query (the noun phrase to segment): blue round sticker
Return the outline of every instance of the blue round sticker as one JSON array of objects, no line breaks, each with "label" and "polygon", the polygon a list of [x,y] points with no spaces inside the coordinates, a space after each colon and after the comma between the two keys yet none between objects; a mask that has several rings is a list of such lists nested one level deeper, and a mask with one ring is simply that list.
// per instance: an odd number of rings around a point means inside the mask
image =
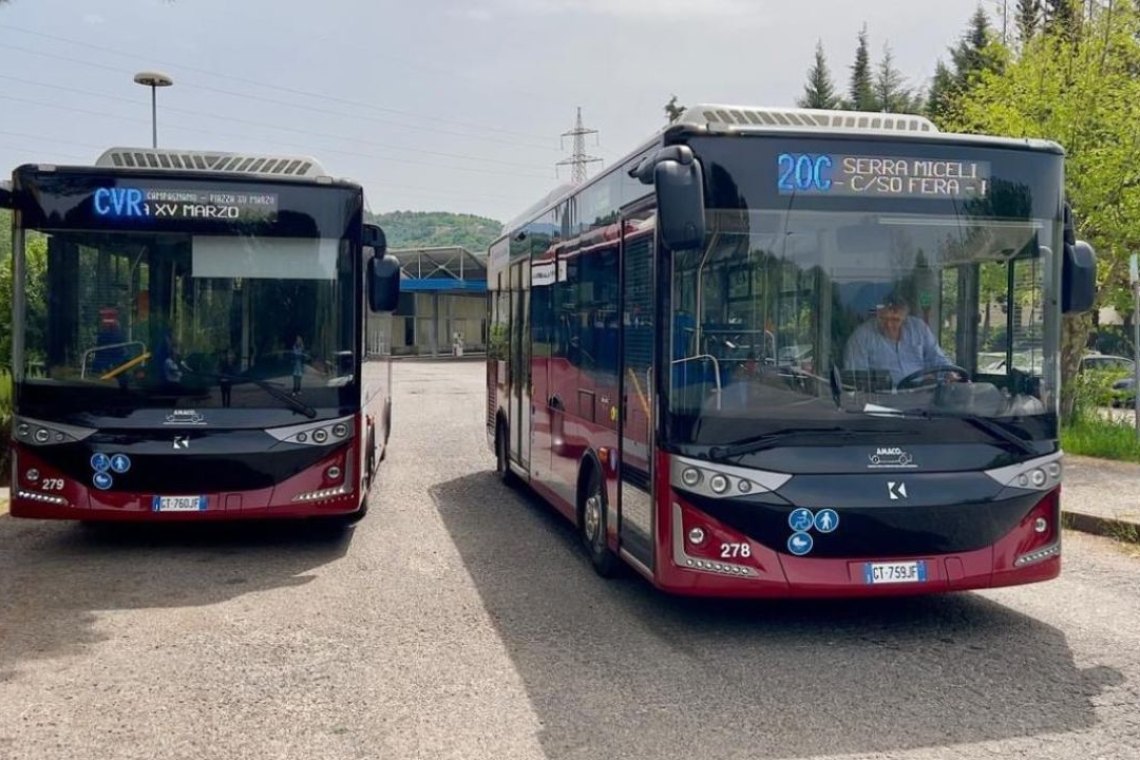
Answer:
[{"label": "blue round sticker", "polygon": [[801,556],[808,554],[813,549],[813,540],[810,534],[803,532],[797,532],[788,538],[787,547],[789,552],[794,555]]},{"label": "blue round sticker", "polygon": [[95,473],[93,477],[93,483],[95,487],[101,490],[107,490],[112,486],[113,482],[111,475],[106,472],[101,471]]},{"label": "blue round sticker", "polygon": [[830,533],[837,529],[839,522],[839,516],[835,510],[829,509],[824,509],[816,513],[814,520],[814,528],[821,533]]},{"label": "blue round sticker", "polygon": [[110,467],[115,472],[121,474],[125,473],[131,468],[131,460],[126,454],[115,454],[110,459]]},{"label": "blue round sticker", "polygon": [[788,520],[789,525],[793,531],[802,532],[809,530],[812,526],[814,521],[814,516],[811,510],[804,508],[797,508],[790,513]]},{"label": "blue round sticker", "polygon": [[111,463],[110,459],[106,454],[100,453],[96,453],[91,457],[90,464],[93,469],[98,472],[104,472],[110,469]]}]

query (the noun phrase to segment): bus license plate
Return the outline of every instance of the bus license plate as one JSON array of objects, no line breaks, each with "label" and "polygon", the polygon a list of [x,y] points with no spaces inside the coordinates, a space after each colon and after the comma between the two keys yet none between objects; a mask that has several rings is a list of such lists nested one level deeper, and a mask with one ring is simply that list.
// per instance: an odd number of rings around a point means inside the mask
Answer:
[{"label": "bus license plate", "polygon": [[925,561],[912,561],[910,562],[871,563],[866,563],[864,567],[865,581],[869,584],[910,583],[918,583],[927,581]]},{"label": "bus license plate", "polygon": [[206,510],[207,500],[205,496],[154,496],[151,509],[156,512],[189,512]]}]

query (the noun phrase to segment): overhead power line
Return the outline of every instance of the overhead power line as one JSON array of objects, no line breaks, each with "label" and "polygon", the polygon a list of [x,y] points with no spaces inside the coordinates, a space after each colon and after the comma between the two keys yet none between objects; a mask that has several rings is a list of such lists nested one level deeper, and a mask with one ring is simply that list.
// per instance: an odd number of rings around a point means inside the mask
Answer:
[{"label": "overhead power line", "polygon": [[[400,115],[484,131],[537,139],[546,141],[544,136],[437,116],[428,116],[410,111],[381,106],[365,101],[351,99],[325,93],[319,93],[235,75],[222,73],[181,63],[167,61],[125,52],[79,40],[45,33],[9,24],[0,24],[0,28],[4,28],[24,34],[64,43],[70,46],[77,46],[120,57],[171,67],[235,82],[240,82],[291,94],[370,109],[375,111]],[[553,150],[553,145],[545,144],[537,147]]]},{"label": "overhead power line", "polygon": [[[421,132],[428,132],[519,147],[519,141],[468,134],[422,124],[411,125],[366,115],[331,111],[325,108],[301,103],[295,103],[253,94],[198,84],[184,83],[182,87],[232,96],[243,100],[262,102],[345,119],[354,119]],[[97,68],[127,75],[136,73],[126,69],[67,56],[30,49],[0,41],[0,48],[77,64],[89,68]],[[544,149],[548,146],[532,146]]]}]

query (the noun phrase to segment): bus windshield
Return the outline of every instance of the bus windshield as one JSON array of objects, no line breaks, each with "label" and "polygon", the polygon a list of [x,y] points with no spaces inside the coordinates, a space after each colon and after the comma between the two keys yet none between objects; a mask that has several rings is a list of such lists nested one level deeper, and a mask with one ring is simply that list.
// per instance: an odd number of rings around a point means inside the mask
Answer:
[{"label": "bus windshield", "polygon": [[788,430],[845,430],[851,426],[881,431],[912,425],[901,420],[955,417],[1007,431],[1015,440],[1049,438],[1056,424],[1057,355],[1051,347],[1060,322],[1053,293],[1060,233],[1058,219],[1032,215],[1032,204],[1024,204],[1025,215],[968,212],[963,204],[939,203],[927,214],[917,204],[845,203],[831,207],[815,198],[790,198],[779,211],[748,208],[742,182],[732,188],[742,207],[710,210],[706,247],[670,255],[670,313],[667,434],[672,441],[722,447]]},{"label": "bus windshield", "polygon": [[28,415],[53,417],[67,406],[90,414],[119,416],[136,408],[218,408],[337,407],[341,393],[354,383],[353,276],[351,241],[324,237],[301,238],[236,235],[50,230],[25,234],[24,358],[25,372],[21,402]]},{"label": "bus windshield", "polygon": [[357,187],[198,174],[85,167],[43,168],[25,165],[13,173],[18,207],[15,254],[17,296],[14,317],[17,402],[22,416],[94,426],[162,424],[167,413],[200,415],[202,409],[234,407],[236,414],[212,415],[215,424],[240,426],[256,416],[287,422],[297,414],[331,416],[352,405],[359,386],[356,321],[361,194]]}]

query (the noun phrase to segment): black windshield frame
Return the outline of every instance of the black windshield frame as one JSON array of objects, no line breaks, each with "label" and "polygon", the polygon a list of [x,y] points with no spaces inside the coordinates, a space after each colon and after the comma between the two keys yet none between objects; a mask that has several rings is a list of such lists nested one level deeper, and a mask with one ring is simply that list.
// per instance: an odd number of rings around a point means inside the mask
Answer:
[{"label": "black windshield frame", "polygon": [[[341,377],[308,397],[321,418],[334,418],[357,410],[360,399],[363,263],[361,241],[364,210],[363,190],[354,183],[180,171],[126,170],[85,167],[44,168],[24,165],[13,174],[13,207],[18,211],[17,256],[26,248],[26,239],[39,233],[67,238],[124,236],[197,236],[245,238],[272,247],[272,239],[312,240],[338,248],[338,280],[346,278],[334,305],[347,334],[335,341],[340,350],[335,370]],[[22,334],[14,346],[15,404],[17,415],[94,426],[147,426],[163,419],[163,409],[192,407],[194,400],[173,395],[163,400],[125,393],[113,386],[76,390],[74,385],[56,386],[28,382],[23,344],[27,325],[23,298],[14,298],[13,328]],[[297,408],[259,390],[265,408],[211,408],[211,424],[242,426],[260,415],[267,424],[286,424],[302,417]],[[114,199],[132,200],[135,191],[147,196],[150,191],[160,191],[171,204],[195,196],[210,204],[185,205],[170,216],[107,213]],[[201,369],[205,383],[217,379],[205,376],[212,370]]]},{"label": "black windshield frame", "polygon": [[[1058,149],[1005,142],[1000,146],[976,141],[955,142],[936,137],[931,139],[856,136],[760,135],[684,136],[704,167],[706,206],[710,212],[808,210],[833,212],[914,215],[955,215],[1020,222],[1045,219],[1060,229],[1063,205],[1063,153]],[[833,198],[819,193],[780,193],[777,158],[786,153],[824,153],[952,159],[986,163],[991,181],[987,197],[864,197],[848,195]],[[851,429],[920,434],[938,429],[940,441],[978,441],[979,429],[961,420],[931,420],[920,415],[872,417],[852,416]],[[678,426],[669,411],[669,373],[659,369],[657,383],[662,446],[673,449],[701,450],[708,446],[732,444],[733,440],[705,440],[693,437],[690,426]],[[1019,439],[1055,445],[1057,433],[1056,392],[1051,392],[1045,414],[1003,419],[1000,424]],[[659,293],[671,294],[672,254],[660,245]],[[671,296],[662,297],[659,317],[667,325],[672,319]],[[1060,282],[1060,256],[1053,255],[1050,262],[1049,282]],[[658,357],[671,357],[666,330],[659,332]],[[789,427],[788,418],[772,421],[772,430]],[[1048,317],[1060,330],[1055,302]],[[813,422],[805,419],[805,427],[834,424],[834,420]],[[751,436],[768,432],[762,426],[749,430]]]}]

